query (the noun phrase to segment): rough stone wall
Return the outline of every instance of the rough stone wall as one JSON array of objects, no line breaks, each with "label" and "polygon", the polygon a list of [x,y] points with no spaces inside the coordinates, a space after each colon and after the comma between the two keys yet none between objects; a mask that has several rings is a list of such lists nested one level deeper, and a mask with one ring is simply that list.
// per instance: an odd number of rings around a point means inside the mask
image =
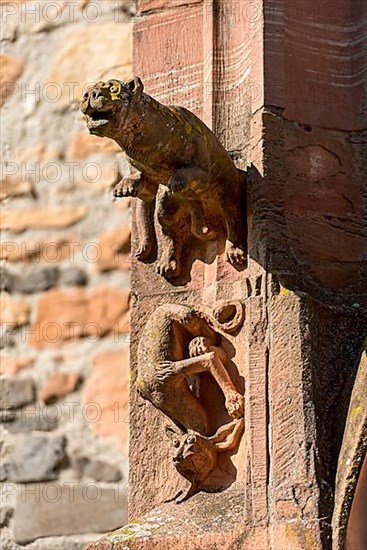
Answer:
[{"label": "rough stone wall", "polygon": [[2,329],[1,360],[1,506],[2,548],[16,548],[38,537],[57,537],[38,540],[29,546],[40,548],[78,548],[84,537],[58,539],[58,536],[106,531],[124,524],[126,511],[128,382],[130,216],[127,201],[112,204],[110,189],[124,167],[124,160],[113,142],[90,137],[78,112],[78,104],[86,83],[110,77],[131,77],[131,22],[134,12],[134,2],[108,0],[0,1],[2,24],[0,68],[1,98],[1,228],[3,233],[1,245],[1,307]]}]

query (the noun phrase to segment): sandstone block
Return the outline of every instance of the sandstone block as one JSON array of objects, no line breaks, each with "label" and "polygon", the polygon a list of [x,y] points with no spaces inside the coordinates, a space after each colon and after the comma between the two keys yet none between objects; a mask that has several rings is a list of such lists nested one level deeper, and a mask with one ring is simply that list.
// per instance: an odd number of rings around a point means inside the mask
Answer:
[{"label": "sandstone block", "polygon": [[73,342],[77,339],[90,337],[93,341],[112,331],[116,331],[119,322],[129,306],[129,293],[118,289],[100,287],[92,290],[77,289],[67,292],[60,289],[50,290],[41,297],[35,323],[29,332],[28,342],[34,347],[53,346],[58,346],[63,342]]},{"label": "sandstone block", "polygon": [[39,400],[47,404],[53,402],[62,397],[67,395],[75,390],[80,380],[80,374],[75,372],[66,373],[57,373],[55,372],[50,375],[45,385],[40,388],[38,394]]},{"label": "sandstone block", "polygon": [[131,244],[131,228],[127,225],[123,225],[101,236],[98,242],[101,250],[101,256],[96,265],[97,271],[108,271],[116,269],[120,269],[125,270],[130,269],[130,264],[131,260],[130,256]]},{"label": "sandstone block", "polygon": [[69,153],[69,157],[73,160],[81,160],[97,153],[115,153],[121,151],[121,148],[112,140],[108,138],[101,138],[87,133],[84,131],[77,134],[71,142]]},{"label": "sandstone block", "polygon": [[63,436],[52,437],[38,436],[27,436],[16,448],[10,459],[9,464],[7,477],[9,481],[24,483],[39,481],[45,481],[57,479],[58,475],[58,470],[66,456],[65,451],[65,446],[66,442]]},{"label": "sandstone block", "polygon": [[16,57],[5,54],[0,54],[0,106],[3,104],[8,96],[15,92],[15,88],[14,85],[16,81],[22,73],[24,66],[22,61]]},{"label": "sandstone block", "polygon": [[23,356],[15,357],[4,355],[0,355],[0,374],[11,375],[17,374],[19,372],[24,369],[27,369],[32,367],[35,361],[35,357],[31,357]]},{"label": "sandstone block", "polygon": [[99,413],[94,422],[89,422],[89,426],[97,435],[114,438],[119,445],[127,443],[128,429],[129,382],[129,355],[128,348],[122,348],[116,351],[98,354],[94,359],[92,373],[87,382],[84,390],[82,396],[83,401],[85,405],[92,404],[96,404]]},{"label": "sandstone block", "polygon": [[63,237],[55,236],[54,238],[34,240],[24,240],[18,241],[14,240],[8,241],[3,241],[0,245],[0,259],[12,263],[37,261],[43,261],[54,264],[65,259],[73,258],[80,245],[80,238],[76,236],[71,236]]},{"label": "sandstone block", "polygon": [[14,176],[8,176],[0,181],[0,201],[10,197],[28,196],[32,196],[34,193],[33,187],[31,182],[20,177]]},{"label": "sandstone block", "polygon": [[60,484],[47,484],[26,486],[33,491],[18,493],[14,516],[14,538],[17,543],[23,544],[40,537],[86,533],[91,532],[104,532],[118,527],[126,522],[126,494],[124,488],[117,485],[101,485],[94,483],[81,483],[77,485],[64,483]]},{"label": "sandstone block", "polygon": [[46,145],[42,143],[37,144],[37,145],[24,149],[18,157],[17,160],[18,163],[25,163],[29,161],[45,162],[53,160],[60,160],[62,156],[62,152],[58,149],[51,148]]},{"label": "sandstone block", "polygon": [[16,327],[21,326],[27,324],[29,319],[30,309],[29,303],[24,300],[19,299],[11,297],[8,293],[3,292],[2,297],[0,302],[1,322],[5,324],[10,324]]},{"label": "sandstone block", "polygon": [[35,390],[33,381],[30,379],[20,379],[8,377],[0,378],[0,409],[16,409],[33,402],[35,397]]},{"label": "sandstone block", "polygon": [[86,207],[82,206],[67,206],[56,208],[37,208],[26,210],[11,210],[2,212],[1,216],[0,229],[9,230],[15,232],[20,232],[29,229],[42,229],[67,227],[76,223],[85,217],[87,213]]},{"label": "sandstone block", "polygon": [[[129,23],[119,23],[117,33],[115,22],[97,23],[70,33],[67,37],[63,37],[62,43],[55,58],[53,67],[48,81],[58,83],[62,88],[64,93],[61,101],[66,104],[72,99],[80,101],[82,97],[86,84],[101,80],[106,80],[113,77],[123,80],[132,77],[131,32],[131,27]],[[70,87],[64,87],[64,83],[72,83],[76,85],[70,98]]]},{"label": "sandstone block", "polygon": [[76,472],[80,478],[85,477],[91,478],[99,482],[116,482],[120,481],[122,477],[121,472],[117,467],[111,464],[105,462],[101,460],[92,460],[87,457],[77,457],[72,463],[73,468]]}]

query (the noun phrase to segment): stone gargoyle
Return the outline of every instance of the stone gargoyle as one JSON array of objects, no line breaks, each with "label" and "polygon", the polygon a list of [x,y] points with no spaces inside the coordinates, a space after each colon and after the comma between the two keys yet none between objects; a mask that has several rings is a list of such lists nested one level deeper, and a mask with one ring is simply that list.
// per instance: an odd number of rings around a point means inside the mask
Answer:
[{"label": "stone gargoyle", "polygon": [[[137,170],[136,175],[126,177],[115,186],[114,193],[116,197],[138,197],[136,215],[139,243],[135,256],[142,261],[148,261],[157,240],[158,243],[158,272],[168,279],[179,278],[183,267],[183,249],[188,239],[193,236],[202,241],[226,238],[226,256],[229,262],[238,267],[246,266],[247,259],[246,191],[244,173],[237,170],[228,153],[208,127],[197,117],[185,108],[163,105],[144,92],[143,84],[138,77],[128,82],[113,80],[95,83],[85,92],[81,106],[90,132],[96,136],[113,138],[125,152],[132,166]],[[162,234],[156,236],[154,226],[154,216]]]},{"label": "stone gargoyle", "polygon": [[[184,500],[199,490],[202,483],[216,467],[218,453],[236,449],[243,431],[244,398],[235,386],[226,367],[228,357],[221,344],[222,340],[221,332],[233,334],[241,327],[244,319],[243,305],[238,301],[230,304],[220,303],[212,316],[197,308],[174,304],[163,305],[157,308],[144,327],[138,346],[138,368],[137,381],[138,393],[171,419],[175,426],[171,431],[175,436],[175,443],[182,450],[174,454],[174,463],[178,471],[191,482],[190,490],[182,495],[177,501]],[[192,388],[192,377],[203,373],[210,373],[222,391],[225,399],[225,407],[229,416],[233,419],[230,423],[220,426],[214,435],[209,435],[212,431],[210,412],[203,404],[199,396]]]}]

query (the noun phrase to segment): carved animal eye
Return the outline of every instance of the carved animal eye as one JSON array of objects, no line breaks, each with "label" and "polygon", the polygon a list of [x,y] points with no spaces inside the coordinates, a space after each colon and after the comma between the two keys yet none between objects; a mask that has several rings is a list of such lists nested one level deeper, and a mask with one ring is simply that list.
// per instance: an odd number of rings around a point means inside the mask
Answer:
[{"label": "carved animal eye", "polygon": [[188,435],[187,442],[188,444],[192,444],[196,442],[196,437],[194,435],[190,435],[189,437]]},{"label": "carved animal eye", "polygon": [[112,94],[116,94],[120,92],[120,88],[119,84],[115,82],[111,82],[110,85],[110,91]]},{"label": "carved animal eye", "polygon": [[174,447],[177,448],[180,446],[180,441],[177,439],[176,438],[173,442]]}]

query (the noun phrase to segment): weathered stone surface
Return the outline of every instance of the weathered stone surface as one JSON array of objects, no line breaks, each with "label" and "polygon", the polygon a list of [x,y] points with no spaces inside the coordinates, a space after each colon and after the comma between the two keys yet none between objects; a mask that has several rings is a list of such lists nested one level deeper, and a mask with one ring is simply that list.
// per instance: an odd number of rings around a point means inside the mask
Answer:
[{"label": "weathered stone surface", "polygon": [[13,176],[8,176],[4,179],[1,179],[0,184],[0,201],[10,197],[30,196],[34,195],[34,191],[32,183],[26,179],[22,179],[21,177]]},{"label": "weathered stone surface", "polygon": [[[117,485],[100,485],[95,483],[75,484],[52,484],[45,484],[28,486],[30,490],[25,497],[18,493],[14,517],[14,537],[16,542],[22,544],[29,542],[39,537],[47,537],[57,535],[65,535],[92,532],[104,532],[124,524],[126,520],[126,493],[124,488]],[[35,490],[31,493],[31,488]]]},{"label": "weathered stone surface", "polygon": [[0,380],[1,393],[0,391],[0,408],[5,409],[16,409],[33,402],[35,397],[35,389],[33,380],[29,379],[20,379],[7,377],[3,377]]},{"label": "weathered stone surface", "polygon": [[12,297],[8,294],[4,292],[2,295],[0,306],[1,316],[1,322],[5,324],[10,324],[16,327],[21,326],[27,323],[29,319],[30,310],[30,306],[27,301]]},{"label": "weathered stone surface", "polygon": [[65,88],[64,83],[77,83],[73,95],[73,100],[80,100],[86,84],[106,78],[113,77],[124,79],[131,77],[132,72],[131,63],[131,28],[129,24],[119,22],[119,31],[116,35],[116,25],[112,22],[106,23],[97,23],[70,33],[67,37],[63,38],[62,44],[55,58],[54,66],[49,77],[49,82],[55,82],[62,86],[64,92],[62,100],[65,104],[70,102],[70,88]]},{"label": "weathered stone surface", "polygon": [[49,289],[55,286],[59,279],[59,267],[53,267],[51,268],[40,269],[26,274],[15,274],[4,268],[1,269],[1,287],[8,292],[16,292],[26,294],[38,293]]},{"label": "weathered stone surface", "polygon": [[30,368],[34,365],[35,359],[34,357],[20,356],[16,356],[0,355],[0,374],[11,375],[17,374],[21,370]]},{"label": "weathered stone surface", "polygon": [[32,147],[28,147],[23,150],[22,151],[17,158],[17,163],[25,163],[28,161],[37,161],[41,163],[49,161],[60,160],[62,156],[62,152],[56,148],[50,147],[43,143],[39,143]]},{"label": "weathered stone surface", "polygon": [[24,240],[4,240],[0,246],[0,259],[13,263],[35,261],[33,262],[43,261],[54,264],[65,259],[71,259],[80,247],[80,237],[76,236],[68,236],[64,237],[56,236],[47,240],[43,239],[35,240],[28,239]]},{"label": "weathered stone surface", "polygon": [[84,286],[87,282],[87,277],[84,271],[75,267],[71,267],[61,270],[59,266],[55,267],[35,269],[24,273],[19,273],[12,272],[4,267],[0,268],[1,289],[9,292],[13,292],[25,294],[31,294],[43,292],[58,285],[75,286]]},{"label": "weathered stone surface", "polygon": [[13,93],[14,93],[15,89],[14,85],[16,81],[22,73],[24,68],[23,62],[19,59],[13,56],[5,54],[0,54],[0,107],[4,103],[7,97]]},{"label": "weathered stone surface", "polygon": [[86,274],[82,269],[75,267],[70,267],[61,270],[58,283],[61,285],[70,286],[85,286],[88,282],[88,278]]},{"label": "weathered stone surface", "polygon": [[77,338],[88,337],[97,339],[111,331],[115,331],[123,314],[127,311],[129,303],[129,293],[118,289],[101,287],[88,291],[77,289],[70,291],[65,291],[58,289],[48,291],[40,299],[35,323],[29,333],[28,341],[33,347],[58,346],[63,342],[74,342]]},{"label": "weathered stone surface", "polygon": [[335,504],[333,518],[334,529],[333,534],[333,543],[335,550],[352,549],[362,549],[367,541],[367,528],[365,520],[367,509],[367,406],[366,398],[367,378],[367,338],[360,357],[357,374],[349,406],[348,414],[339,459],[336,479]]},{"label": "weathered stone surface", "polygon": [[217,548],[228,550],[241,550],[245,548],[251,550],[269,548],[266,544],[266,535],[254,533],[256,542],[250,540],[248,545],[246,528],[243,524],[244,505],[241,491],[231,489],[224,493],[218,493],[210,495],[203,493],[197,494],[186,503],[179,506],[172,504],[165,504],[113,533],[109,534],[99,542],[90,544],[87,550],[121,550],[125,549],[138,550],[187,550],[211,550]]},{"label": "weathered stone surface", "polygon": [[[92,374],[87,381],[82,397],[85,405],[92,404],[96,404],[98,408],[99,413],[95,421],[89,423],[89,427],[98,435],[114,438],[119,445],[125,445],[127,441],[128,431],[129,397],[129,355],[127,347],[115,351],[99,354],[94,358]],[[93,415],[97,416],[94,410]]]},{"label": "weathered stone surface", "polygon": [[69,156],[72,160],[81,160],[97,153],[115,153],[122,150],[113,140],[106,138],[101,139],[96,136],[91,135],[84,131],[82,131],[74,137],[70,145]]},{"label": "weathered stone surface", "polygon": [[37,436],[27,436],[23,441],[18,444],[10,459],[7,475],[9,481],[20,483],[25,483],[41,481],[45,481],[57,479],[59,469],[66,456],[65,451],[66,439],[62,436],[49,437]]},{"label": "weathered stone surface", "polygon": [[131,260],[130,256],[131,244],[131,226],[123,225],[101,236],[98,242],[101,250],[101,255],[96,264],[97,271],[107,271],[117,269],[127,270],[130,269]]},{"label": "weathered stone surface", "polygon": [[0,508],[0,527],[3,527],[7,525],[11,516],[12,516],[13,512],[12,508],[11,507],[2,505]]},{"label": "weathered stone surface", "polygon": [[73,467],[80,479],[83,477],[91,478],[99,482],[117,482],[121,480],[122,476],[121,471],[115,466],[100,460],[94,460],[87,457],[78,457],[72,461]]},{"label": "weathered stone surface", "polygon": [[59,373],[54,372],[50,375],[46,383],[38,389],[38,396],[39,400],[47,404],[51,403],[62,397],[63,397],[75,390],[80,380],[80,374],[76,372],[65,373],[67,372]]},{"label": "weathered stone surface", "polygon": [[66,206],[57,208],[38,208],[27,210],[19,210],[3,211],[1,215],[0,228],[9,230],[15,232],[20,232],[26,229],[58,228],[67,227],[76,223],[85,217],[88,209],[84,206]]},{"label": "weathered stone surface", "polygon": [[36,431],[44,431],[46,432],[51,431],[58,426],[58,422],[57,417],[50,412],[45,408],[38,407],[28,408],[26,407],[18,413],[14,413],[13,417],[3,418],[0,420],[7,430],[11,433],[26,433]]}]

